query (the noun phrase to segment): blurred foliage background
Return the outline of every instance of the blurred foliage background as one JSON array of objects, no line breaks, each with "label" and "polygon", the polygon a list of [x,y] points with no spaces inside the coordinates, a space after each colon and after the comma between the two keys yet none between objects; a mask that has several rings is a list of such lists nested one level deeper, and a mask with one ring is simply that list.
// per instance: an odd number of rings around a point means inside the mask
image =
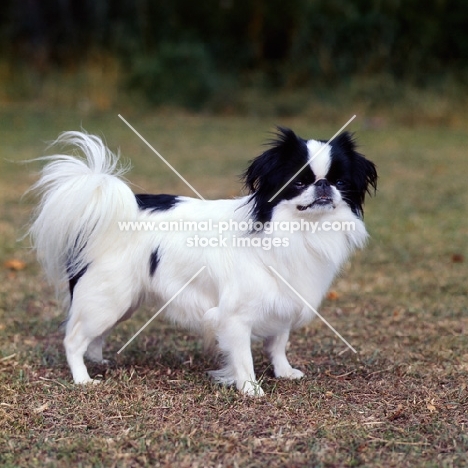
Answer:
[{"label": "blurred foliage background", "polygon": [[4,103],[26,100],[54,104],[79,106],[83,110],[91,109],[106,110],[123,100],[122,95],[149,106],[175,105],[197,110],[204,109],[219,112],[240,112],[260,106],[267,96],[276,103],[264,109],[288,115],[302,112],[310,101],[334,102],[349,99],[370,105],[388,104],[397,101],[408,104],[408,95],[420,97],[410,99],[409,105],[414,107],[427,100],[427,92],[439,97],[435,107],[450,106],[439,101],[445,99],[456,105],[464,104],[468,79],[468,3],[464,0],[267,0],[137,0],[5,0],[0,5],[0,100]]}]

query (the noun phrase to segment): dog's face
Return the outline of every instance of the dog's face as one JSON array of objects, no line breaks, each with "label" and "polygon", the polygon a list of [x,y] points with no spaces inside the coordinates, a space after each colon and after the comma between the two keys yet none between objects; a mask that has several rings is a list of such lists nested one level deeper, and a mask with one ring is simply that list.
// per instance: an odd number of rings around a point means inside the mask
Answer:
[{"label": "dog's face", "polygon": [[371,187],[376,189],[377,177],[375,165],[366,159],[356,151],[355,144],[350,134],[346,132],[341,134],[327,146],[326,141],[310,140],[306,141],[287,129],[279,129],[278,138],[271,143],[271,148],[255,159],[244,174],[245,184],[252,194],[253,214],[257,221],[265,222],[270,221],[275,207],[281,204],[286,205],[304,215],[316,215],[333,210],[345,203],[357,217],[362,217],[365,194]]}]

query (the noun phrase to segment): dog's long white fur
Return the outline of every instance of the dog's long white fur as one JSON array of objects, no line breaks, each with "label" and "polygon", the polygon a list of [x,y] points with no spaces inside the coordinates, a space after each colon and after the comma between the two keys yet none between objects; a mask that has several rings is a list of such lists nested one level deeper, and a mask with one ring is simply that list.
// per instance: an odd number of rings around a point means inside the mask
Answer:
[{"label": "dog's long white fur", "polygon": [[66,291],[69,277],[74,276],[86,266],[95,251],[103,248],[103,238],[109,230],[115,228],[115,220],[119,217],[133,219],[138,208],[131,190],[119,179],[129,168],[119,166],[119,158],[107,149],[98,137],[77,132],[65,132],[54,144],[64,144],[80,151],[84,158],[67,155],[40,158],[50,162],[42,169],[41,178],[30,190],[39,192],[42,196],[36,211],[35,221],[29,230],[40,261],[50,282],[59,288],[60,294],[67,296]]},{"label": "dog's long white fur", "polygon": [[[220,382],[233,383],[247,394],[262,394],[256,380],[250,347],[252,337],[264,338],[266,351],[271,358],[276,377],[300,378],[304,373],[291,367],[285,353],[290,330],[307,323],[314,315],[292,291],[274,275],[268,266],[272,266],[314,307],[318,307],[336,273],[352,251],[364,244],[367,234],[363,223],[336,194],[336,208],[313,218],[321,221],[354,221],[354,231],[303,232],[287,233],[278,231],[270,236],[289,236],[289,247],[270,249],[232,247],[232,241],[238,232],[225,232],[227,247],[189,248],[186,243],[197,234],[204,237],[217,236],[217,232],[120,231],[119,221],[212,221],[214,225],[222,221],[247,221],[251,211],[249,196],[228,200],[206,201],[180,196],[180,203],[166,211],[140,210],[133,193],[121,177],[126,169],[119,166],[118,157],[110,152],[98,137],[79,132],[65,132],[56,143],[70,145],[84,156],[55,155],[50,158],[34,188],[43,194],[29,233],[49,279],[64,297],[70,296],[67,290],[70,277],[79,276],[71,301],[64,342],[68,360],[75,383],[91,382],[83,358],[85,351],[90,359],[101,361],[104,336],[119,322],[130,317],[144,299],[157,307],[162,305],[178,291],[196,271],[205,266],[205,270],[172,302],[164,313],[168,318],[203,335],[208,342],[217,341],[225,359],[224,367],[211,375]],[[281,202],[274,208],[273,221],[295,221],[305,216],[288,202]],[[150,255],[157,250],[159,262],[153,276],[149,272]]]}]

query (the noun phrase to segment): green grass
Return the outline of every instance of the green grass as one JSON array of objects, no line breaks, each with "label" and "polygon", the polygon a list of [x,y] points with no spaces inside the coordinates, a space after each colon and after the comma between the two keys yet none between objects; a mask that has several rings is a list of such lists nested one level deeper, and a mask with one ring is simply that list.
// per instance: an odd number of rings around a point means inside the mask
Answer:
[{"label": "green grass", "polygon": [[[459,126],[405,126],[386,118],[376,127],[359,118],[353,125],[363,152],[377,164],[380,177],[378,195],[366,202],[366,223],[372,237],[366,249],[355,256],[332,287],[338,298],[325,301],[320,312],[360,351],[355,357],[318,321],[291,335],[290,360],[308,374],[300,383],[275,380],[259,345],[254,345],[257,374],[263,376],[266,398],[250,399],[211,383],[204,372],[215,364],[203,354],[198,338],[160,321],[153,322],[120,356],[115,353],[153,313],[145,307],[130,321],[121,325],[109,339],[106,355],[113,360],[109,367],[90,365],[92,375],[101,374],[105,382],[96,387],[74,387],[63,352],[60,324],[64,318],[26,243],[17,240],[32,208],[31,200],[19,198],[35,180],[38,164],[23,165],[16,162],[40,156],[47,143],[62,131],[81,128],[105,136],[109,146],[133,161],[134,170],[128,176],[137,191],[192,194],[113,113],[85,116],[68,111],[21,108],[0,111],[0,167],[0,465],[9,466],[297,466],[447,467],[468,465],[468,314],[466,188],[468,134]],[[328,138],[353,114],[352,108],[345,116],[313,121],[305,118],[219,117],[166,111],[154,114],[129,110],[120,112],[207,198],[235,196],[242,191],[238,179],[248,160],[263,151],[261,145],[276,124],[293,127],[303,137]],[[25,262],[27,268],[15,272],[3,266],[11,258]]]}]

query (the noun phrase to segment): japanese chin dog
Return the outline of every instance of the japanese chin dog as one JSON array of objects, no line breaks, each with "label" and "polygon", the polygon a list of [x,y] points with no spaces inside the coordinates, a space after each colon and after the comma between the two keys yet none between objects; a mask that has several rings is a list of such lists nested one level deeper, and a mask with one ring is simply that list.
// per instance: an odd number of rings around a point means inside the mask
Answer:
[{"label": "japanese chin dog", "polygon": [[263,391],[256,379],[251,349],[251,339],[262,339],[276,378],[299,379],[305,374],[290,365],[285,353],[290,331],[309,323],[340,268],[354,250],[363,247],[368,236],[363,221],[363,205],[366,194],[376,189],[377,175],[375,165],[357,152],[352,136],[346,131],[330,142],[302,139],[289,129],[280,128],[264,153],[254,159],[243,175],[249,194],[235,199],[207,200],[167,194],[134,194],[122,177],[127,170],[97,136],[72,131],[63,133],[55,143],[70,148],[70,152],[47,157],[38,182],[33,187],[42,195],[29,231],[38,256],[48,278],[63,298],[68,310],[64,343],[68,363],[75,383],[95,382],[88,374],[83,357],[103,363],[102,350],[104,339],[116,324],[129,318],[144,301],[154,305],[170,320],[201,334],[208,345],[216,345],[222,357],[222,368],[210,373],[217,382],[230,385],[249,395],[262,395]]}]

